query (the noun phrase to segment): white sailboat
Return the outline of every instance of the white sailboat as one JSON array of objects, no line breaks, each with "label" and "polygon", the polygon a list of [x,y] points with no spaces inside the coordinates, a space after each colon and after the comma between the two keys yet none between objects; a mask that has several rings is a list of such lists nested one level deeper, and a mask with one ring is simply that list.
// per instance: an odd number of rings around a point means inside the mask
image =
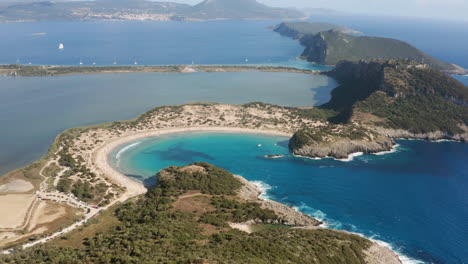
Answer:
[{"label": "white sailboat", "polygon": [[81,59],[80,60],[79,65],[83,65],[83,63]]},{"label": "white sailboat", "polygon": [[137,65],[139,63],[136,61],[135,60],[134,65]]},{"label": "white sailboat", "polygon": [[247,58],[246,57],[245,62],[249,62],[249,59]]},{"label": "white sailboat", "polygon": [[60,43],[58,48],[59,50],[63,50],[64,48],[64,44],[62,43]]},{"label": "white sailboat", "polygon": [[116,65],[117,63],[117,61],[114,61],[113,64]]}]

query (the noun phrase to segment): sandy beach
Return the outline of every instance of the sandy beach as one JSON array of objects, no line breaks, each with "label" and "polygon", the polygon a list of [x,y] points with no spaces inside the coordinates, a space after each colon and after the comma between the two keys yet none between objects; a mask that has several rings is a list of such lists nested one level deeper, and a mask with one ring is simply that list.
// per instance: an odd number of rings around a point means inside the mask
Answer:
[{"label": "sandy beach", "polygon": [[261,130],[242,128],[220,127],[189,127],[185,128],[163,129],[137,133],[122,137],[116,140],[110,140],[104,143],[104,145],[96,151],[93,159],[96,169],[100,170],[112,181],[122,186],[126,187],[126,192],[119,197],[118,201],[122,202],[130,198],[146,193],[147,190],[144,186],[142,182],[135,180],[124,175],[113,168],[109,163],[109,154],[116,148],[127,143],[141,139],[158,136],[176,133],[191,132],[212,132],[235,133],[263,134],[279,136],[291,137],[293,134],[284,132],[272,130]]}]

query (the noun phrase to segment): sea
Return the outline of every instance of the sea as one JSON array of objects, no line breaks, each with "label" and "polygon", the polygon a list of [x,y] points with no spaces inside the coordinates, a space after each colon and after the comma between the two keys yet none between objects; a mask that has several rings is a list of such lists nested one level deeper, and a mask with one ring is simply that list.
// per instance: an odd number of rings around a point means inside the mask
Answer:
[{"label": "sea", "polygon": [[[272,160],[263,157],[267,154],[287,154],[286,138],[253,135],[225,134],[182,134],[158,138],[140,143],[120,154],[120,167],[127,174],[152,184],[157,170],[169,165],[183,165],[198,160],[206,160],[255,181],[264,188],[266,196],[289,204],[326,222],[329,227],[355,232],[388,244],[406,258],[404,263],[436,263],[455,264],[468,263],[468,228],[467,173],[466,160],[468,150],[466,144],[446,142],[401,141],[396,153],[379,156],[364,155],[347,162],[326,159],[317,161],[291,157]],[[218,73],[168,74],[144,73],[48,77],[0,77],[0,175],[28,164],[44,155],[56,135],[68,128],[130,118],[159,105],[178,104],[196,101],[216,101],[226,103],[240,103],[260,101],[289,106],[315,106],[327,101],[337,82],[323,77],[303,74],[246,72],[242,73]],[[311,69],[330,69],[324,66],[311,64],[297,59],[303,49],[298,42],[270,31],[279,21],[144,22],[36,22],[0,24],[0,64],[19,63],[37,65],[132,65],[216,64],[284,66]],[[323,17],[317,16],[310,20],[345,24],[368,35],[399,38],[438,58],[468,68],[468,24],[460,22],[360,16]],[[461,81],[468,85],[468,76],[453,76]],[[65,46],[63,50],[58,49],[60,42]]]},{"label": "sea", "polygon": [[[332,159],[313,160],[291,156],[287,148],[288,138],[284,137],[247,134],[199,132],[188,132],[138,140],[119,147],[110,154],[109,159],[115,168],[127,175],[142,181],[149,186],[156,184],[156,173],[163,168],[173,165],[183,166],[198,161],[209,162],[255,182],[264,192],[264,198],[269,198],[292,206],[305,213],[324,221],[326,227],[349,231],[363,235],[395,250],[400,254],[405,263],[465,263],[468,259],[468,230],[465,223],[468,218],[468,168],[466,161],[468,150],[467,145],[453,142],[398,141],[398,145],[393,152],[379,155],[361,155],[347,161],[339,161]],[[266,155],[286,155],[277,159],[266,158]]]}]

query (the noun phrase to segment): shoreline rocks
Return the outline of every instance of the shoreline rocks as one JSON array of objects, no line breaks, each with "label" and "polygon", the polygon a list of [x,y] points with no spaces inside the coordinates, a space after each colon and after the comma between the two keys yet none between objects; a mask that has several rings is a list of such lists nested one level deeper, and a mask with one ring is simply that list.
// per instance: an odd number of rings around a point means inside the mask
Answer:
[{"label": "shoreline rocks", "polygon": [[263,209],[269,209],[273,211],[282,218],[283,222],[282,224],[298,227],[317,227],[323,223],[322,222],[303,213],[299,212],[293,208],[284,204],[267,199],[261,199],[260,197],[262,193],[258,187],[253,183],[240,176],[236,175],[235,177],[240,180],[243,185],[241,189],[238,194],[241,198],[247,201],[259,203]]}]

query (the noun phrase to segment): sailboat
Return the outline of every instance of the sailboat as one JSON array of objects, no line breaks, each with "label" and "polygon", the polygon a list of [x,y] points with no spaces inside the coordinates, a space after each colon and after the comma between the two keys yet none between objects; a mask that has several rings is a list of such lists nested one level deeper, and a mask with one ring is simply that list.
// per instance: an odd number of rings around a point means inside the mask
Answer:
[{"label": "sailboat", "polygon": [[135,60],[134,65],[137,65],[139,63],[136,61]]},{"label": "sailboat", "polygon": [[96,62],[91,63],[94,65],[96,65]]},{"label": "sailboat", "polygon": [[115,61],[112,63],[115,65],[118,63]]},{"label": "sailboat", "polygon": [[60,43],[58,48],[59,50],[63,50],[64,48],[64,47],[63,43]]},{"label": "sailboat", "polygon": [[245,62],[249,62],[249,59],[247,58],[246,57]]},{"label": "sailboat", "polygon": [[81,59],[80,60],[79,65],[83,65],[83,63]]}]

